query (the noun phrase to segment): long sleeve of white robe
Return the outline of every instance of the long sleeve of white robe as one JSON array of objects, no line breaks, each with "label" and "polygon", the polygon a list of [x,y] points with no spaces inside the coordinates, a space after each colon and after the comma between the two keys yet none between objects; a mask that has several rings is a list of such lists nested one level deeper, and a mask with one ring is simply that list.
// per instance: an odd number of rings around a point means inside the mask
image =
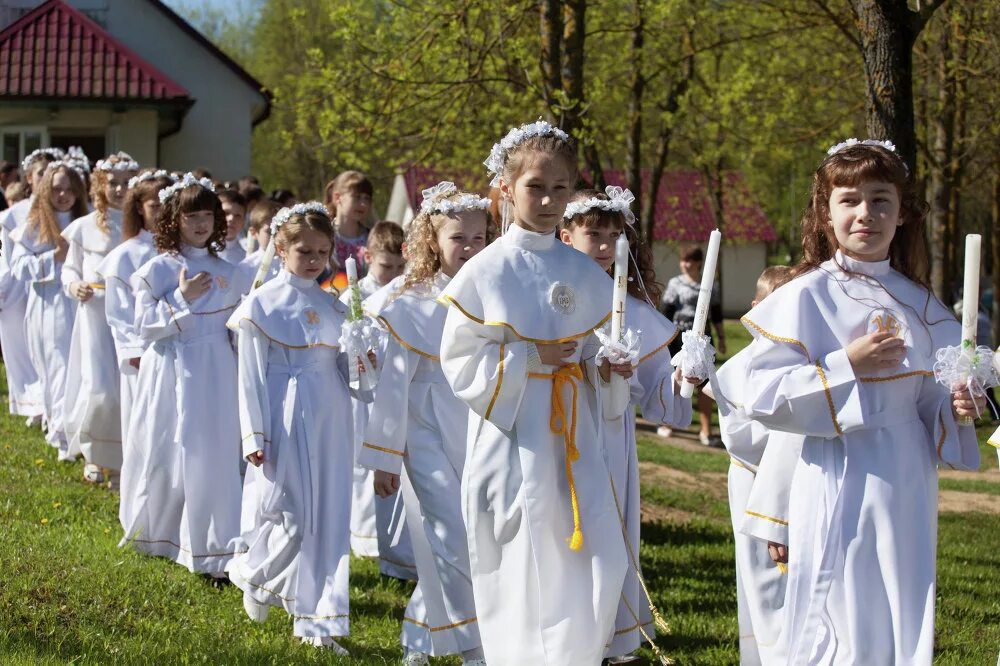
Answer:
[{"label": "long sleeve of white robe", "polygon": [[135,330],[135,297],[130,284],[114,275],[105,275],[105,313],[115,343],[120,371],[125,372],[129,359],[141,357],[145,347],[145,343]]},{"label": "long sleeve of white robe", "polygon": [[171,337],[183,330],[183,323],[194,315],[178,287],[160,297],[153,294],[149,285],[142,278],[138,278],[132,283],[136,293],[136,304],[135,309],[136,317],[135,326],[137,334],[145,341],[149,343],[162,339]]},{"label": "long sleeve of white robe", "polygon": [[635,371],[637,381],[631,384],[632,392],[632,401],[640,406],[643,418],[654,423],[665,424],[673,427],[682,428],[688,426],[692,419],[692,400],[683,398],[674,391],[673,368],[668,347],[664,346],[646,357],[640,358]]},{"label": "long sleeve of white robe", "polygon": [[267,364],[269,341],[251,321],[244,320],[240,322],[237,347],[238,351],[239,416],[241,431],[241,443],[242,453],[245,457],[257,451],[266,451],[266,446],[271,442],[269,405],[267,383]]},{"label": "long sleeve of white robe", "polygon": [[408,420],[409,390],[416,367],[415,359],[411,359],[412,352],[404,348],[396,338],[388,336],[378,385],[375,390],[366,432],[358,454],[358,464],[369,469],[400,474],[405,453]]},{"label": "long sleeve of white robe", "polygon": [[26,283],[35,282],[49,282],[54,281],[58,278],[57,271],[57,264],[55,258],[56,252],[54,248],[35,254],[23,244],[18,242],[14,247],[11,256],[12,271],[17,279]]},{"label": "long sleeve of white robe", "polygon": [[60,278],[64,293],[75,300],[77,300],[71,289],[72,283],[83,281],[83,265],[84,251],[82,246],[78,243],[69,241],[69,245],[66,258],[61,268],[60,274]]}]

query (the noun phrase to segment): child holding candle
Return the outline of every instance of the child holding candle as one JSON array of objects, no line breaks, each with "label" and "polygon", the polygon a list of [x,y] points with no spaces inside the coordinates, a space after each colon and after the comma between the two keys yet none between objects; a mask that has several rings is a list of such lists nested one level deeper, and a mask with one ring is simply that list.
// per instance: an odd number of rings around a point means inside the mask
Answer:
[{"label": "child holding candle", "polygon": [[596,262],[558,241],[556,234],[577,177],[576,151],[567,134],[543,121],[512,129],[494,148],[486,164],[499,184],[512,224],[501,238],[471,260],[446,288],[439,301],[449,306],[441,343],[441,369],[455,393],[471,410],[462,492],[478,618],[488,664],[599,664],[612,634],[628,560],[597,428],[612,372],[631,377],[631,366],[594,365],[599,344],[592,331],[608,322],[612,282]]},{"label": "child holding candle", "polygon": [[317,201],[282,209],[272,220],[271,231],[284,268],[275,278],[251,292],[229,319],[228,327],[238,332],[239,368],[239,408],[244,456],[255,467],[248,472],[244,502],[243,540],[248,550],[236,556],[229,568],[232,581],[244,591],[244,609],[253,620],[265,621],[269,606],[283,607],[293,618],[293,633],[304,642],[343,655],[348,653],[334,638],[349,634],[348,605],[350,478],[353,459],[353,439],[346,368],[349,362],[339,343],[346,309],[315,282],[332,252],[334,229],[323,205]]},{"label": "child holding candle", "polygon": [[795,565],[789,568],[785,631],[791,642],[788,663],[931,663],[933,647],[938,464],[977,470],[979,455],[974,428],[956,424],[956,417],[974,415],[982,400],[973,398],[965,388],[950,392],[936,383],[931,370],[936,350],[959,340],[960,324],[928,291],[922,203],[917,200],[915,182],[890,142],[851,140],[833,147],[815,173],[810,201],[802,222],[803,258],[792,279],[747,314],[742,321],[754,337],[750,347],[744,407],[748,416],[769,428],[806,436],[794,477],[787,543]]},{"label": "child holding candle", "polygon": [[[630,206],[633,196],[627,189],[608,187],[607,194],[585,189],[576,193],[567,207],[560,235],[563,242],[591,257],[606,271],[627,275],[627,288],[624,329],[642,332],[636,365],[636,381],[632,386],[630,405],[622,418],[604,422],[602,433],[612,478],[633,554],[637,565],[640,539],[640,501],[634,407],[638,405],[647,421],[685,428],[691,421],[691,401],[678,397],[679,388],[672,377],[673,372],[668,345],[676,336],[676,327],[650,304],[658,302],[662,285],[657,282],[648,245],[643,243],[634,225],[634,218]],[[636,571],[631,566],[622,589],[625,600],[620,603],[615,625],[614,637],[606,653],[613,663],[627,660],[640,644],[642,633],[653,635],[652,618]],[[619,272],[614,250],[624,234],[627,244]]]},{"label": "child holding candle", "polygon": [[435,301],[447,284],[485,246],[491,233],[487,199],[457,190],[453,183],[443,183],[425,191],[419,214],[411,224],[408,245],[409,270],[398,289],[380,310],[377,319],[389,334],[366,433],[357,463],[374,470],[374,491],[382,498],[394,495],[400,487],[400,474],[404,465],[413,493],[403,498],[409,506],[414,498],[419,507],[407,506],[408,527],[415,532],[413,543],[427,542],[428,549],[415,549],[418,583],[409,607],[423,601],[427,608],[427,620],[417,624],[411,611],[405,614],[401,639],[407,651],[407,664],[422,662],[422,652],[437,656],[460,653],[465,664],[484,664],[469,566],[469,546],[461,509],[462,475],[466,460],[466,439],[469,409],[451,390],[443,376],[438,353],[447,310]]}]

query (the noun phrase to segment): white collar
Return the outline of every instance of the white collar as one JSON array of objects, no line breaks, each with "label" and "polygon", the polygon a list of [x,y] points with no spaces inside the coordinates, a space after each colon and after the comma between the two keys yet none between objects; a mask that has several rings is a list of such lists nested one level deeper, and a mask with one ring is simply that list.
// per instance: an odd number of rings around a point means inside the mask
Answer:
[{"label": "white collar", "polygon": [[888,274],[891,269],[890,262],[888,258],[882,261],[872,262],[861,261],[848,257],[838,249],[834,258],[835,263],[845,270],[851,272],[858,273],[875,277]]},{"label": "white collar", "polygon": [[300,277],[293,274],[283,267],[275,278],[281,280],[295,287],[302,289],[318,286],[315,280]]},{"label": "white collar", "polygon": [[552,248],[556,241],[556,230],[544,233],[540,233],[528,230],[516,224],[511,224],[502,238],[507,245],[527,250],[546,250]]},{"label": "white collar", "polygon": [[180,245],[180,252],[184,257],[191,258],[208,256],[209,252],[207,247],[199,248],[182,243]]}]

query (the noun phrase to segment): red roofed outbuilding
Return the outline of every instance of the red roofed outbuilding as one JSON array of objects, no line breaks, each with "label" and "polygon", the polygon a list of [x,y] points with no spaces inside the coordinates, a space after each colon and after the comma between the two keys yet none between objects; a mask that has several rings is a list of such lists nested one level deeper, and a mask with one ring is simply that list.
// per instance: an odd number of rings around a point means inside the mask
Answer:
[{"label": "red roofed outbuilding", "polygon": [[176,170],[206,167],[217,177],[234,178],[250,172],[250,134],[253,126],[268,116],[271,98],[263,86],[159,0],[3,0],[0,4],[0,127],[4,160],[18,161],[35,147],[81,145],[93,161],[119,149],[128,152],[142,164]]}]

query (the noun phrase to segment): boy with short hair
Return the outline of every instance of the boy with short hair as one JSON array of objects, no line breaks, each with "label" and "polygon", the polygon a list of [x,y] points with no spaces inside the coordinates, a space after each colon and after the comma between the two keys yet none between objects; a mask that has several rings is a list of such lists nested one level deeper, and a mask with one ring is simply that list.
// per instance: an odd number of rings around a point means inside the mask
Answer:
[{"label": "boy with short hair", "polygon": [[246,252],[240,242],[240,237],[243,232],[246,221],[246,200],[237,190],[223,189],[216,194],[221,201],[227,224],[226,247],[218,256],[231,264],[239,264],[246,256]]}]

